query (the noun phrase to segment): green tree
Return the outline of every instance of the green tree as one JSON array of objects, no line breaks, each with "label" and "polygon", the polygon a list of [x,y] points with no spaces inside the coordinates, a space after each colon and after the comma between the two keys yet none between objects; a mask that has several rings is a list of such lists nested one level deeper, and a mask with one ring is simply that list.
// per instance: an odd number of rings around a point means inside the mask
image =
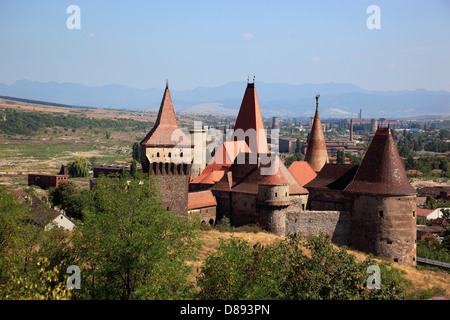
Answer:
[{"label": "green tree", "polygon": [[345,154],[344,150],[338,150],[337,153],[337,160],[336,158],[337,164],[345,164]]},{"label": "green tree", "polygon": [[287,157],[286,158],[284,161],[285,166],[288,167],[293,163],[291,162],[298,161],[303,161],[305,157],[302,153],[296,153],[292,155]]},{"label": "green tree", "polygon": [[417,164],[416,160],[411,156],[413,155],[408,155],[404,163],[405,170],[413,170],[417,168]]},{"label": "green tree", "polygon": [[91,190],[81,190],[80,192],[71,196],[68,200],[66,211],[66,215],[71,218],[78,220],[83,220],[84,212],[91,206],[95,205],[93,199]]},{"label": "green tree", "polygon": [[130,176],[134,178],[137,176],[137,161],[133,159],[131,162],[130,169]]},{"label": "green tree", "polygon": [[[27,205],[19,203],[17,198],[0,186],[0,299],[34,299],[68,299],[71,295],[61,277],[63,268],[61,264],[64,260],[58,249],[62,247],[61,237],[48,238],[61,230],[53,230],[45,231],[33,224],[33,220]],[[45,257],[50,256],[50,260]]]},{"label": "green tree", "polygon": [[58,187],[49,189],[49,199],[52,204],[61,208],[65,210],[69,207],[69,205],[71,198],[79,193],[78,189],[72,181],[63,181],[59,183]]},{"label": "green tree", "polygon": [[0,186],[0,298],[5,296],[9,290],[11,282],[16,272],[25,266],[24,254],[26,251],[26,245],[25,240],[28,235],[29,228],[27,227],[32,218],[29,212],[25,206],[19,204],[18,200],[14,195],[9,192],[2,186]]},{"label": "green tree", "polygon": [[73,177],[86,177],[89,173],[89,166],[88,162],[86,158],[81,156],[77,156],[74,160],[69,162],[68,165],[68,173]]},{"label": "green tree", "polygon": [[141,161],[141,147],[139,143],[138,142],[134,142],[134,144],[132,146],[132,158],[138,162],[140,163]]},{"label": "green tree", "polygon": [[296,143],[295,154],[300,154],[301,152],[301,142],[300,138],[297,138]]},{"label": "green tree", "polygon": [[92,191],[95,204],[84,212],[83,224],[78,227],[73,242],[79,257],[75,264],[82,266],[83,282],[81,289],[74,293],[78,298],[91,299],[180,299],[192,297],[194,286],[187,279],[191,269],[185,262],[195,260],[195,253],[199,246],[199,224],[163,209],[159,193],[144,175],[139,175],[138,179],[100,177]]}]

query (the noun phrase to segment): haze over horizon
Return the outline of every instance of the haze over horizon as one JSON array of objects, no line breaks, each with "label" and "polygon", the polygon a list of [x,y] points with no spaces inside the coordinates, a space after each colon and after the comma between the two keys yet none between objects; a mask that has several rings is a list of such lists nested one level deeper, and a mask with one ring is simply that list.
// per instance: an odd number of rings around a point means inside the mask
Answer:
[{"label": "haze over horizon", "polygon": [[[423,89],[433,91],[450,91],[450,3],[446,1],[325,1],[226,1],[164,2],[150,1],[118,2],[77,0],[73,1],[38,1],[0,1],[0,39],[3,48],[0,52],[0,82],[9,85],[21,79],[42,82],[73,83],[97,87],[114,84],[140,89],[162,88],[168,78],[173,89],[180,90],[191,90],[198,87],[218,87],[234,81],[244,81],[255,74],[257,82],[299,84],[351,83],[369,91],[394,91]],[[367,22],[373,13],[366,13],[371,4],[380,7],[380,29],[368,29]],[[73,13],[66,11],[73,4],[80,9],[80,29],[69,29],[67,23]]]}]

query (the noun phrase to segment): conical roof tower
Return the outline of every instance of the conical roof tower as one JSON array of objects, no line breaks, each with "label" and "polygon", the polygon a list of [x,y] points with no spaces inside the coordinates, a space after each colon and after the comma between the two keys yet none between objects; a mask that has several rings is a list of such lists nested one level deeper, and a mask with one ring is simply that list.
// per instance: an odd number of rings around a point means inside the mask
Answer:
[{"label": "conical roof tower", "polygon": [[305,157],[305,161],[307,161],[313,169],[314,171],[319,172],[326,163],[328,163],[328,155],[325,142],[322,126],[319,113],[318,104],[319,95],[316,95],[316,109],[312,127],[309,138],[308,145]]},{"label": "conical roof tower", "polygon": [[407,178],[406,174],[393,138],[389,128],[378,128],[373,138],[357,172],[352,182],[346,187],[345,191],[353,193],[366,194],[405,195],[415,195],[416,191]]},{"label": "conical roof tower", "polygon": [[178,126],[170,92],[168,86],[167,82],[158,115],[154,126],[141,142],[141,157],[142,171],[149,174],[149,178],[156,177],[154,184],[162,196],[163,208],[169,211],[174,212],[181,216],[187,216],[188,212],[188,191],[193,155],[193,144],[188,136]]},{"label": "conical roof tower", "polygon": [[247,86],[236,121],[233,136],[233,141],[245,140],[252,152],[261,153],[268,153],[269,151],[262,117],[258,99],[254,84],[248,82]]},{"label": "conical roof tower", "polygon": [[[167,81],[164,93],[155,125],[141,142],[141,146],[156,146],[160,147],[183,146],[189,147],[193,146],[191,141],[181,130],[178,125]],[[173,136],[173,134],[177,129],[178,131]]]}]

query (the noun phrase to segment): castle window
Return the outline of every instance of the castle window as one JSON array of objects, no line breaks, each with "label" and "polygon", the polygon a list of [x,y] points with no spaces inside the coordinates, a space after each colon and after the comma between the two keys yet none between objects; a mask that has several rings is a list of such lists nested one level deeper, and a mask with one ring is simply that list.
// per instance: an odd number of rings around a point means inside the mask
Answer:
[{"label": "castle window", "polygon": [[387,244],[392,244],[392,241],[389,240],[388,239]]},{"label": "castle window", "polygon": [[158,151],[157,153],[157,157],[161,156],[160,155]]},{"label": "castle window", "polygon": [[285,194],[286,198],[287,196],[287,191]]},{"label": "castle window", "polygon": [[413,211],[413,217],[415,217],[415,211]]},{"label": "castle window", "polygon": [[183,152],[181,152],[180,155],[180,157],[183,157]]},{"label": "castle window", "polygon": [[171,157],[171,153],[169,151],[168,156],[169,157]]},{"label": "castle window", "polygon": [[275,197],[277,197],[277,191],[275,194]]},{"label": "castle window", "polygon": [[396,258],[395,257],[394,262],[398,262],[398,259]]},{"label": "castle window", "polygon": [[383,211],[379,211],[379,217],[383,217]]}]

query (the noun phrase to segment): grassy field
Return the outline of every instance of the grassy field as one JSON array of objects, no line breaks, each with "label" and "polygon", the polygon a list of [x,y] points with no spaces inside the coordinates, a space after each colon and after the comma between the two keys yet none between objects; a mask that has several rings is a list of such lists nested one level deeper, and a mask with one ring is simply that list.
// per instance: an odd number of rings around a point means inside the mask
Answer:
[{"label": "grassy field", "polygon": [[18,140],[6,137],[4,135],[0,136],[0,183],[5,184],[11,184],[15,187],[26,185],[27,173],[31,172],[48,173],[58,173],[62,163],[66,164],[77,156],[84,156],[93,163],[110,163],[127,162],[131,161],[131,152],[133,143],[140,140],[145,134],[142,132],[112,132],[108,140],[104,134],[96,134],[88,132],[69,133],[71,134],[57,133],[52,136],[43,134],[28,140]]},{"label": "grassy field", "polygon": [[[81,128],[73,130],[69,128],[53,127],[40,130],[29,136],[17,134],[13,136],[0,133],[0,184],[13,188],[23,187],[27,185],[27,173],[58,173],[62,163],[66,164],[77,156],[85,156],[92,164],[130,162],[133,143],[141,141],[145,136],[155,119],[156,114],[120,111],[116,110],[68,108],[25,103],[0,99],[0,108],[10,108],[24,112],[44,112],[49,114],[80,115],[92,118],[105,119],[130,119],[149,123],[148,129],[138,131],[127,128],[113,130],[106,128]],[[77,181],[78,185],[88,186],[89,177],[82,181]]]}]

